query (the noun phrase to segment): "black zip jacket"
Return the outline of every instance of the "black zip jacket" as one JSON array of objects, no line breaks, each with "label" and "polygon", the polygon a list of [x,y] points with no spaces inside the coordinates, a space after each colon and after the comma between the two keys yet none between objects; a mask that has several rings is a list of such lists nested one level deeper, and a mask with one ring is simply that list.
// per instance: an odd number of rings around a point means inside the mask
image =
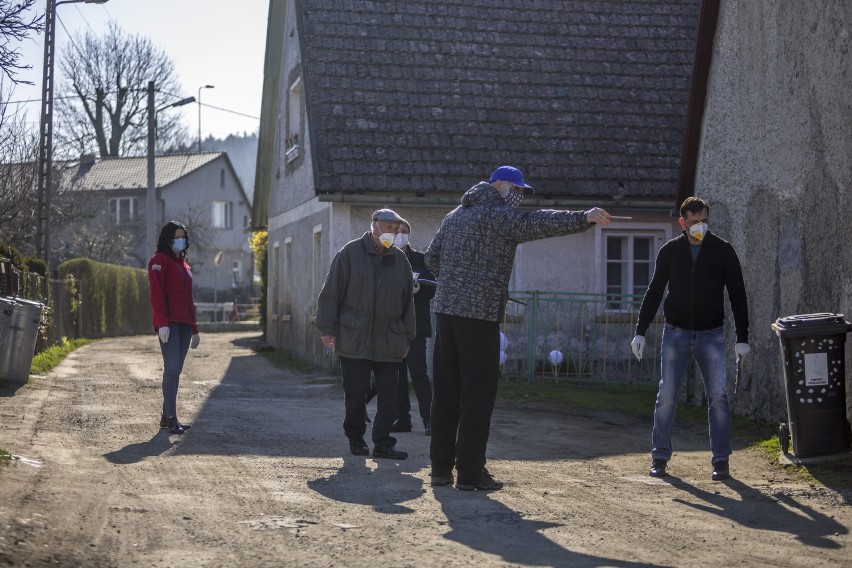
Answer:
[{"label": "black zip jacket", "polygon": [[726,286],[734,318],[737,343],[748,343],[748,305],[740,262],[732,245],[709,231],[702,243],[696,260],[693,264],[688,237],[685,232],[663,245],[657,255],[654,274],[642,302],[635,334],[644,336],[658,308],[667,286],[668,288],[664,305],[665,321],[680,328],[691,330],[707,330],[722,326],[724,321],[724,290]]},{"label": "black zip jacket", "polygon": [[[433,284],[421,284],[419,290],[414,296],[414,302],[416,318],[416,339],[432,337],[431,315],[430,303],[436,292],[436,286]],[[424,253],[414,249],[409,245],[405,253],[411,266],[412,271],[419,273],[419,278],[426,279],[432,281],[436,280],[434,276],[425,265]]]}]

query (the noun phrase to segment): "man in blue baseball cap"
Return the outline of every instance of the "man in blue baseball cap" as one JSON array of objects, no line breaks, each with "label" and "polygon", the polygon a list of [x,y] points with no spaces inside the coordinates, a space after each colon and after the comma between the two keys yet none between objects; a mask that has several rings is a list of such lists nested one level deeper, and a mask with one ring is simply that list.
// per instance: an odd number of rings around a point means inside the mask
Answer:
[{"label": "man in blue baseball cap", "polygon": [[485,469],[486,449],[499,377],[499,325],[503,318],[508,297],[508,286],[517,247],[520,243],[584,231],[596,223],[606,226],[611,220],[610,214],[598,208],[581,211],[538,210],[521,212],[518,207],[525,194],[535,191],[525,182],[522,172],[514,166],[501,166],[494,171],[488,182],[477,183],[462,196],[460,205],[446,216],[425,254],[425,263],[437,278],[438,283],[432,305],[437,323],[433,357],[432,435],[430,453],[432,467],[431,486],[452,485],[453,469],[457,470],[456,488],[460,490],[496,490],[504,486]]}]

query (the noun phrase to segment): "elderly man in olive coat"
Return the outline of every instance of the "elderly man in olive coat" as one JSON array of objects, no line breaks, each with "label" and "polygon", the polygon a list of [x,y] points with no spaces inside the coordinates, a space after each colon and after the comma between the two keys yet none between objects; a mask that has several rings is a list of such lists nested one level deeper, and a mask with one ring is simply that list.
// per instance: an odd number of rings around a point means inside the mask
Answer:
[{"label": "elderly man in olive coat", "polygon": [[392,244],[403,219],[390,209],[381,209],[373,213],[369,232],[343,246],[333,260],[319,297],[316,321],[324,346],[335,351],[340,361],[343,379],[346,413],[343,426],[349,441],[351,454],[368,455],[369,449],[364,439],[366,428],[366,397],[373,373],[377,397],[377,411],[372,430],[373,458],[406,459],[408,454],[395,448],[396,440],[390,434],[394,416],[395,397],[399,378],[398,369],[416,335],[412,270],[405,254]]}]

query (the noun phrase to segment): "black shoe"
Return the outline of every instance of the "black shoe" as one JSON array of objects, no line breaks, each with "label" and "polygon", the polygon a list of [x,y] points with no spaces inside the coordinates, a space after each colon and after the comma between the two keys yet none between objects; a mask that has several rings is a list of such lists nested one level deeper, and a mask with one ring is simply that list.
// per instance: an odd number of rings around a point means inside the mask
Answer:
[{"label": "black shoe", "polygon": [[402,432],[411,432],[412,426],[410,422],[404,423],[399,421],[395,421],[392,426],[391,432],[395,433]]},{"label": "black shoe", "polygon": [[431,436],[431,421],[429,420],[425,420],[424,423],[424,427],[425,435],[427,436]]},{"label": "black shoe", "polygon": [[729,464],[728,460],[722,460],[714,463],[712,472],[711,477],[713,481],[721,481],[725,480],[730,479]]},{"label": "black shoe", "polygon": [[169,433],[174,434],[180,435],[184,434],[186,428],[178,421],[176,417],[168,417],[168,429]]},{"label": "black shoe", "polygon": [[407,452],[396,450],[394,446],[375,446],[373,452],[373,458],[380,458],[402,460],[406,459],[408,456]]},{"label": "black shoe", "polygon": [[485,491],[499,490],[504,486],[503,482],[496,479],[487,472],[487,470],[484,470],[479,480],[476,484],[463,484],[457,482],[455,486],[457,490],[466,491],[480,490]]},{"label": "black shoe", "polygon": [[367,444],[362,437],[361,439],[350,439],[349,444],[350,448],[350,452],[354,455],[358,455],[363,456],[369,455],[369,448]]},{"label": "black shoe", "polygon": [[[169,418],[166,414],[161,415],[160,426],[161,429],[169,429]],[[179,423],[181,427],[185,430],[191,429],[191,425]]]},{"label": "black shoe", "polygon": [[452,485],[454,480],[452,473],[444,475],[438,475],[433,472],[430,474],[432,487]]},{"label": "black shoe", "polygon": [[666,460],[658,459],[654,459],[651,467],[649,473],[650,476],[659,478],[667,476],[666,470],[667,462]]}]

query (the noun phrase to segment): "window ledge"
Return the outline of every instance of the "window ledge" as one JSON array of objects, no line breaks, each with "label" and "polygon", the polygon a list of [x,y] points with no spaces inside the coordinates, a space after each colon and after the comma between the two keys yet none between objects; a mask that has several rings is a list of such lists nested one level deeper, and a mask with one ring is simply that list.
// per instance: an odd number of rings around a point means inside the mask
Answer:
[{"label": "window ledge", "polygon": [[300,145],[297,144],[286,150],[285,155],[286,162],[289,163],[299,157],[300,153]]}]

